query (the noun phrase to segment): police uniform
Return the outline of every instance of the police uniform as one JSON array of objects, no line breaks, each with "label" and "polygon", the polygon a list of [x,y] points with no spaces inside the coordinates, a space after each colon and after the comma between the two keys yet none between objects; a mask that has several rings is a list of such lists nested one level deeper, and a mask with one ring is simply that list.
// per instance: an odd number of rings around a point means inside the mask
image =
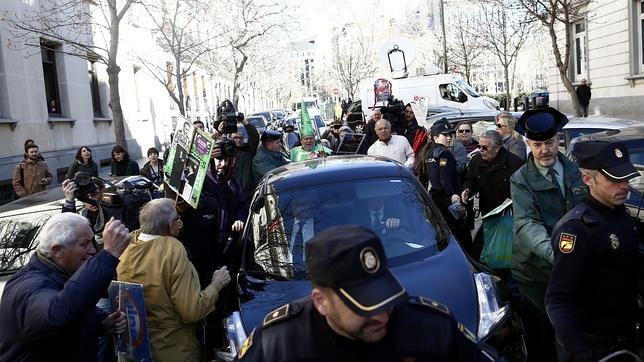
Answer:
[{"label": "police uniform", "polygon": [[[611,208],[589,195],[559,221],[554,230],[552,240],[555,260],[546,295],[546,306],[549,317],[555,329],[560,360],[591,361],[599,360],[613,351],[632,347],[634,343],[634,325],[637,309],[638,238],[634,219],[629,216],[623,204]],[[592,141],[577,144],[574,151],[581,168],[598,170],[611,181],[624,181],[640,175],[629,161],[628,150],[620,143]]]},{"label": "police uniform", "polygon": [[[450,197],[455,194],[460,194],[460,182],[458,176],[456,161],[451,151],[444,145],[432,142],[427,162],[428,164],[428,175],[430,187],[430,194],[432,198],[446,218],[449,219],[449,215],[446,213],[448,207],[451,203]],[[438,121],[430,128],[430,134],[433,136],[441,134],[449,134],[453,132],[447,123]]]},{"label": "police uniform", "polygon": [[314,237],[305,245],[307,268],[311,279],[315,285],[332,290],[346,307],[355,314],[366,318],[390,311],[386,334],[380,340],[370,343],[344,337],[334,331],[327,322],[328,317],[319,313],[310,297],[283,306],[268,314],[261,325],[254,330],[240,348],[237,357],[239,361],[470,361],[494,361],[497,353],[489,347],[479,345],[474,335],[455,320],[446,307],[438,303],[422,297],[409,297],[405,289],[393,275],[387,266],[383,246],[375,233],[361,226],[340,226],[327,229]]}]

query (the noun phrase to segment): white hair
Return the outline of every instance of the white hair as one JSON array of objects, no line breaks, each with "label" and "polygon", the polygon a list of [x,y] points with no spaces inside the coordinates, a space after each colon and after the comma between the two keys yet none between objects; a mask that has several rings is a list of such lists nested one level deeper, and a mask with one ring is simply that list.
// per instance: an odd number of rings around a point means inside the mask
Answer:
[{"label": "white hair", "polygon": [[51,257],[51,248],[56,245],[63,246],[68,246],[72,245],[78,240],[80,228],[83,226],[89,227],[89,221],[81,215],[69,212],[53,215],[41,229],[38,238],[38,246],[37,250],[41,253]]},{"label": "white hair", "polygon": [[155,235],[164,235],[167,231],[170,224],[177,218],[178,214],[174,205],[174,201],[166,198],[159,198],[151,201],[144,205],[139,214],[140,232]]}]

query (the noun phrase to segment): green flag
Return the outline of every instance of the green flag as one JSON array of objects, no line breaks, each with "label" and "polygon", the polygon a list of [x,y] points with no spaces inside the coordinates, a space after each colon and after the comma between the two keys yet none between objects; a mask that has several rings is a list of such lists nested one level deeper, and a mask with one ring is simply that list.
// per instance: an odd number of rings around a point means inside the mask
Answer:
[{"label": "green flag", "polygon": [[300,136],[303,137],[311,136],[315,137],[315,131],[312,124],[308,111],[303,100],[302,99],[301,106],[301,115],[300,132]]}]

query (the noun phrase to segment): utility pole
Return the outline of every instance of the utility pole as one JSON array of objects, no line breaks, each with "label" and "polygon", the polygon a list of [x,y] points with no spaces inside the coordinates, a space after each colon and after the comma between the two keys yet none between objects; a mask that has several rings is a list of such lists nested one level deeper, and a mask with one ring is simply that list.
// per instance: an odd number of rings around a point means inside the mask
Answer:
[{"label": "utility pole", "polygon": [[443,48],[444,68],[444,73],[447,74],[448,72],[447,49],[446,38],[445,19],[444,4],[444,0],[440,0],[441,25],[442,31]]}]

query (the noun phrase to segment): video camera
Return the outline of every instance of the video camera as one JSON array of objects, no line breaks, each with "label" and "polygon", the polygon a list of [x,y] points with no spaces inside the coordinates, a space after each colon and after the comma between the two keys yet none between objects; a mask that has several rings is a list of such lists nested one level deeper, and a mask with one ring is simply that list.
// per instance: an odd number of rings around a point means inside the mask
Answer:
[{"label": "video camera", "polygon": [[134,230],[139,228],[139,214],[142,207],[153,198],[151,192],[156,186],[148,179],[142,176],[131,176],[121,180],[115,184],[109,183],[110,187],[102,194],[101,200],[101,204],[106,221],[111,217],[122,221],[129,230]]},{"label": "video camera", "polygon": [[237,111],[233,103],[229,100],[224,100],[217,109],[217,123],[224,123],[223,133],[228,134],[237,132],[237,123],[244,121],[244,114]]},{"label": "video camera", "polygon": [[382,117],[390,122],[392,127],[392,132],[398,134],[403,134],[405,129],[404,124],[404,118],[405,105],[402,101],[390,96],[387,100],[387,105],[380,108],[382,115]]}]

